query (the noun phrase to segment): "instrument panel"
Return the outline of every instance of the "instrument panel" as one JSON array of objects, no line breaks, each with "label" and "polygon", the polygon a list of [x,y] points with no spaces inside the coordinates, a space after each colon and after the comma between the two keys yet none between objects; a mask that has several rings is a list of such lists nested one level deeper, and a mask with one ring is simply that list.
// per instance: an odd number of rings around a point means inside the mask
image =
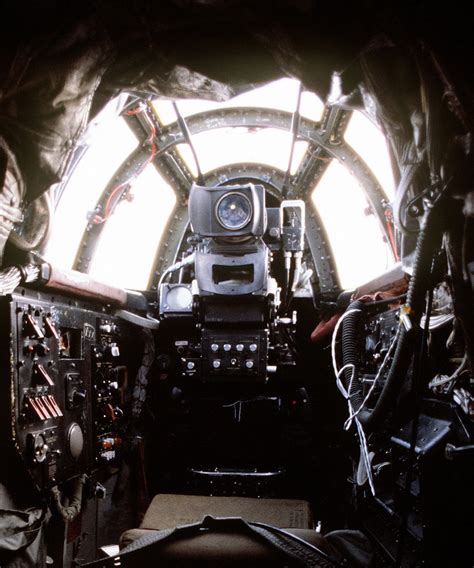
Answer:
[{"label": "instrument panel", "polygon": [[2,380],[1,385],[1,418],[5,423],[2,432],[10,432],[10,438],[1,441],[19,454],[38,488],[47,488],[119,458],[124,429],[123,406],[126,402],[129,368],[122,352],[128,347],[131,335],[129,326],[97,305],[31,290],[20,289],[12,295],[0,300],[0,325],[3,344],[10,346],[1,355]]}]

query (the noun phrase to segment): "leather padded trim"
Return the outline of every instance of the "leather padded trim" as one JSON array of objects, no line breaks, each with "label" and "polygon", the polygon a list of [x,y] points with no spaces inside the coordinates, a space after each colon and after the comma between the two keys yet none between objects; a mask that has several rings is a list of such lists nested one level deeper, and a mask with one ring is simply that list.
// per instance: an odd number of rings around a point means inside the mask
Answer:
[{"label": "leather padded trim", "polygon": [[314,525],[310,507],[308,502],[303,500],[277,499],[261,499],[241,497],[226,497],[164,494],[155,495],[139,528],[158,530],[200,522],[207,514],[216,517],[240,517],[249,522],[259,522],[282,528],[314,529]]}]

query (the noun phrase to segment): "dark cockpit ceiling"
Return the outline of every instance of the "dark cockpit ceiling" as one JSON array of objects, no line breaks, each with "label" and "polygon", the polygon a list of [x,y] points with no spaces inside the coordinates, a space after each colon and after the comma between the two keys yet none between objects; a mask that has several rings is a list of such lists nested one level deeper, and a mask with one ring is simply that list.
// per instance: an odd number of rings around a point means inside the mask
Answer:
[{"label": "dark cockpit ceiling", "polygon": [[[101,2],[67,7],[58,2],[49,2],[24,10],[18,5],[7,6],[2,21],[2,53],[5,84],[1,106],[2,133],[15,154],[25,180],[26,201],[31,201],[59,180],[69,164],[71,153],[87,122],[113,97],[122,92],[148,97],[226,99],[255,85],[284,76],[298,77],[307,88],[326,100],[333,71],[341,73],[342,83],[340,106],[351,108],[369,104],[392,139],[396,158],[413,134],[410,115],[424,104],[420,90],[424,65],[428,65],[427,73],[434,73],[449,65],[448,79],[465,106],[470,104],[469,89],[462,56],[469,44],[469,35],[465,33],[463,19],[422,2],[406,11],[404,6],[366,6],[365,10],[349,5],[336,14],[333,10],[310,2],[261,2],[251,7],[245,2],[175,2],[162,3],[142,2]],[[444,39],[456,32],[456,42]]]}]

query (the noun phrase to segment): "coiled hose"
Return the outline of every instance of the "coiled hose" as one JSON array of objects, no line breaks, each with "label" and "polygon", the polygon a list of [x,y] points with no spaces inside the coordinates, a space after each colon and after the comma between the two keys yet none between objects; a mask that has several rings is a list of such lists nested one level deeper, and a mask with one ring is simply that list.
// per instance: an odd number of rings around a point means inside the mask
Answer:
[{"label": "coiled hose", "polygon": [[[404,312],[410,320],[411,326],[404,325],[401,318],[399,334],[394,356],[381,393],[373,409],[362,408],[358,414],[358,418],[361,424],[368,432],[374,431],[394,405],[406,375],[419,335],[419,324],[424,308],[425,294],[428,289],[433,255],[440,245],[439,215],[440,205],[445,200],[440,200],[425,213],[417,242],[412,276],[409,285]],[[349,394],[351,403],[354,409],[358,409],[363,403],[364,399],[361,383],[358,379],[357,331],[360,320],[365,315],[365,307],[363,302],[357,300],[350,304],[346,311],[357,309],[345,317],[342,326],[342,339],[343,365],[350,365],[343,373],[343,379]]]}]

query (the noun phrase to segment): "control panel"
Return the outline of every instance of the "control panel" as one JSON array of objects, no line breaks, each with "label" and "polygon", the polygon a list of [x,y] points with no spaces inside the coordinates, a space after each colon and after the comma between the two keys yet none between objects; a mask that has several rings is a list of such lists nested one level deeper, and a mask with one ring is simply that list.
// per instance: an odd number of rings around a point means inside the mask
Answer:
[{"label": "control panel", "polygon": [[128,331],[124,323],[112,317],[106,317],[97,306],[29,290],[21,290],[17,293],[0,300],[0,322],[3,345],[11,346],[1,354],[2,383],[1,392],[2,437],[4,432],[10,432],[10,438],[1,442],[11,445],[19,453],[38,487],[42,488],[57,484],[116,458],[121,444],[122,418],[122,404],[127,381],[128,370],[121,357],[121,345]]},{"label": "control panel", "polygon": [[128,383],[128,368],[121,363],[120,328],[113,320],[106,318],[98,318],[98,342],[92,346],[92,372],[94,379],[94,427],[95,449],[95,461],[99,463],[109,462],[119,458],[122,444],[123,414],[123,395]]},{"label": "control panel", "polygon": [[203,328],[200,341],[179,340],[174,343],[178,358],[181,376],[206,382],[221,381],[227,382],[256,381],[265,381],[267,374],[268,330],[256,330],[252,332],[239,332],[235,330],[220,330]]},{"label": "control panel", "polygon": [[399,319],[400,309],[396,308],[391,310],[377,314],[367,318],[364,324],[364,332],[361,338],[366,343],[360,347],[361,359],[360,366],[362,379],[370,382],[376,375],[380,366],[389,350],[390,346],[396,335],[399,324]]},{"label": "control panel", "polygon": [[203,380],[211,381],[225,377],[230,379],[238,377],[240,380],[246,378],[254,380],[260,378],[264,380],[266,376],[268,335],[266,330],[256,331],[252,333],[241,333],[234,331],[204,329],[202,333],[202,346],[203,358],[202,362],[203,372]]}]

